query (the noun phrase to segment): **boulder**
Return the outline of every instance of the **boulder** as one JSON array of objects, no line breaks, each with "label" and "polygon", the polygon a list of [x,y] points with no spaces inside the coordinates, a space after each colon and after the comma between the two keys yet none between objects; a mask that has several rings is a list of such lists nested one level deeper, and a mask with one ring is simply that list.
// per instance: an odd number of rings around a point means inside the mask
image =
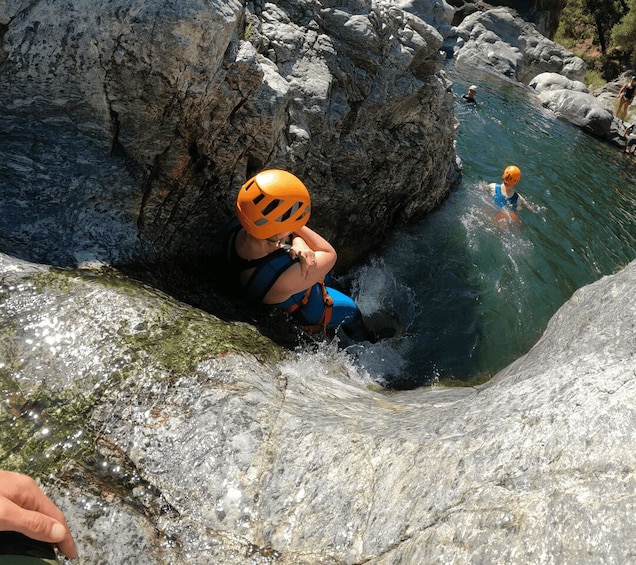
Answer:
[{"label": "boulder", "polygon": [[532,79],[528,86],[534,89],[537,94],[555,90],[568,90],[581,92],[585,93],[589,92],[587,87],[583,82],[571,80],[564,76],[557,73],[541,73]]},{"label": "boulder", "polygon": [[553,72],[561,74],[573,80],[581,80],[585,72],[585,62],[561,46],[541,35],[533,25],[515,16],[508,8],[497,8],[482,12],[475,12],[464,19],[457,27],[452,35],[457,40],[453,49],[455,59],[459,63],[484,69],[527,84],[533,76],[545,72]]},{"label": "boulder", "polygon": [[113,269],[56,270],[0,255],[0,328],[0,381],[7,397],[0,407],[0,460],[3,466],[35,474],[68,518],[84,563],[169,563],[184,565],[275,561],[282,564],[339,563],[535,563],[541,561],[627,563],[636,550],[633,527],[636,456],[633,449],[636,430],[636,294],[636,263],[577,292],[555,315],[537,345],[486,384],[472,388],[431,388],[399,393],[382,393],[342,354],[329,347],[284,354],[247,325],[227,323],[118,275]]},{"label": "boulder", "polygon": [[612,114],[597,97],[589,93],[585,84],[579,81],[574,81],[556,73],[541,73],[529,82],[529,86],[534,89],[543,105],[553,111],[558,117],[570,122],[588,131],[593,135],[604,139],[609,136],[613,118]]},{"label": "boulder", "polygon": [[609,137],[613,116],[596,97],[586,92],[576,91],[565,89],[558,90],[548,90],[541,92],[538,96],[542,104],[554,112],[558,117],[568,121],[588,131],[593,135],[600,138],[605,138]]},{"label": "boulder", "polygon": [[439,30],[446,30],[453,20],[455,9],[445,0],[394,0],[393,5],[403,10],[407,14],[413,15],[433,26]]}]

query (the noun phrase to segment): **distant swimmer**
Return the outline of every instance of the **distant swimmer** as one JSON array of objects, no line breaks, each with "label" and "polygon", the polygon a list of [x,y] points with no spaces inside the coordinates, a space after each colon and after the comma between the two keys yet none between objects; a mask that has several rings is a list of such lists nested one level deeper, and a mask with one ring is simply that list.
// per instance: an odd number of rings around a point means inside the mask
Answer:
[{"label": "distant swimmer", "polygon": [[463,100],[468,103],[476,104],[477,102],[475,98],[475,96],[477,92],[477,86],[473,85],[472,84],[469,88],[467,93],[462,96]]},{"label": "distant swimmer", "polygon": [[521,172],[519,168],[513,164],[505,168],[502,177],[503,183],[491,183],[488,185],[491,191],[494,204],[498,207],[503,209],[516,215],[517,210],[521,208],[526,208],[531,211],[536,213],[536,211],[520,194],[515,191],[514,187],[519,183],[521,176]]}]

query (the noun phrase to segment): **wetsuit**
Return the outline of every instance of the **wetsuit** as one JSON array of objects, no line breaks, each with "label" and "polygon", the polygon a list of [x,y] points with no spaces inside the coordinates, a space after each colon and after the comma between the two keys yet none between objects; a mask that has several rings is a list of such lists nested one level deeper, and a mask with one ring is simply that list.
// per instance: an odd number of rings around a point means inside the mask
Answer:
[{"label": "wetsuit", "polygon": [[[316,330],[341,326],[355,339],[365,339],[369,336],[359,334],[363,330],[361,313],[353,299],[338,291],[321,283],[316,283],[310,289],[296,293],[283,302],[275,304],[265,304],[265,306],[284,310],[290,313],[299,324],[309,329]],[[262,303],[266,295],[283,273],[295,263],[299,262],[298,258],[292,259],[286,250],[279,249],[259,259],[247,260],[240,257],[236,251],[236,238],[242,226],[238,225],[231,230],[228,243],[228,259],[233,270],[238,274],[247,270],[255,269],[244,287],[249,299],[257,303]]]},{"label": "wetsuit", "polygon": [[519,195],[515,192],[512,197],[506,197],[501,191],[501,184],[495,184],[495,193],[493,196],[493,201],[495,205],[501,208],[507,208],[513,211],[517,211],[517,206]]}]

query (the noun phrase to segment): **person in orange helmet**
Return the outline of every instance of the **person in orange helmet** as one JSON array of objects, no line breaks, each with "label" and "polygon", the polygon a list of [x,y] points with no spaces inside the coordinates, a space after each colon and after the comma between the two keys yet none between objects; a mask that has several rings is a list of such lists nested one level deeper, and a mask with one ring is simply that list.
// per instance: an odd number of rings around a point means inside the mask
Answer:
[{"label": "person in orange helmet", "polygon": [[328,241],[307,226],[311,211],[311,199],[306,186],[294,174],[278,169],[269,169],[256,174],[241,187],[237,196],[235,211],[238,222],[231,231],[228,242],[228,260],[248,298],[255,302],[286,311],[306,330],[327,332],[341,326],[349,337],[357,341],[376,341],[376,336],[365,327],[360,310],[353,299],[325,284],[325,279],[337,261],[336,251]]},{"label": "person in orange helmet", "polygon": [[505,168],[502,177],[503,183],[491,183],[488,185],[491,191],[494,204],[499,207],[511,212],[516,213],[519,208],[526,208],[533,212],[537,211],[513,188],[519,183],[521,176],[520,168],[514,165],[510,165]]}]

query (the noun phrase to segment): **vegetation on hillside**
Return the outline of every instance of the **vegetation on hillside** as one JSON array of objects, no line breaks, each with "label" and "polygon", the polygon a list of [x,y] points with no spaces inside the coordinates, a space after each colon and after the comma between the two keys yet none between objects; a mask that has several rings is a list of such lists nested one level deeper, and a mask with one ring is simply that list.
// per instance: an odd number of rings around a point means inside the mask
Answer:
[{"label": "vegetation on hillside", "polygon": [[590,70],[586,82],[593,84],[601,80],[613,80],[622,72],[636,66],[636,0],[568,0],[561,14],[558,30],[555,36],[555,41],[563,45],[586,61]]}]

